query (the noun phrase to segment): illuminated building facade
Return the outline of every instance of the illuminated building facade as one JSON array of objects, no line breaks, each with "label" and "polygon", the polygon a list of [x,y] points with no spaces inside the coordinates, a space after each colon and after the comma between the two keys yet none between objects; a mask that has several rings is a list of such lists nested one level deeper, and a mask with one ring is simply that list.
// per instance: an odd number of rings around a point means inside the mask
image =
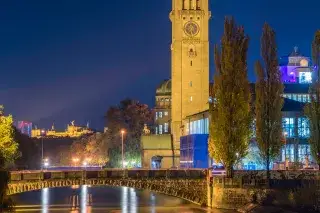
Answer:
[{"label": "illuminated building facade", "polygon": [[154,109],[155,119],[154,133],[159,135],[164,134],[170,134],[171,132],[171,84],[171,80],[164,80],[156,90],[155,105]]},{"label": "illuminated building facade", "polygon": [[[274,163],[274,168],[280,169],[284,169],[284,164],[286,157],[289,163],[289,167],[293,167],[294,164],[302,166],[306,163],[306,159],[308,159],[310,165],[312,162],[312,157],[310,153],[310,146],[308,142],[310,132],[308,119],[304,115],[303,110],[306,103],[310,101],[309,88],[311,83],[306,82],[304,76],[313,76],[314,69],[310,66],[310,62],[309,60],[307,69],[296,69],[296,79],[289,82],[284,77],[284,105],[282,110],[283,120],[283,130],[286,134],[286,145],[283,146],[280,156]],[[183,121],[184,125],[184,131],[180,138],[180,166],[185,168],[196,167],[203,167],[210,158],[205,159],[201,158],[206,155],[207,157],[207,146],[202,146],[207,142],[206,139],[209,133],[209,113],[208,110],[186,116]],[[252,162],[244,158],[242,168],[247,169],[262,169],[262,165],[258,165],[256,162]],[[166,99],[170,101],[170,84],[166,84]],[[282,64],[279,68],[283,74],[283,70],[293,70],[292,62],[290,65],[284,68]],[[250,149],[257,153],[258,151],[253,138]],[[295,52],[297,57],[304,61],[308,59]],[[251,83],[251,90],[254,96],[255,85]],[[311,74],[303,75],[301,74],[301,70]],[[165,122],[171,119],[170,113]],[[201,149],[202,155],[198,153]],[[158,126],[161,122],[156,123]],[[156,101],[158,95],[156,93]],[[156,104],[156,111],[157,109],[157,102]],[[293,57],[293,53],[290,55]],[[168,80],[163,82],[169,82]],[[161,103],[161,97],[159,100]]]},{"label": "illuminated building facade", "polygon": [[32,124],[31,122],[23,121],[18,121],[18,125],[17,127],[21,133],[29,136],[30,138],[32,135]]},{"label": "illuminated building facade", "polygon": [[40,129],[33,129],[32,132],[32,137],[38,138],[45,137],[58,137],[56,138],[63,137],[69,137],[74,138],[81,137],[81,136],[94,133],[95,132],[88,127],[89,126],[84,127],[80,126],[75,126],[74,121],[72,121],[70,125],[69,123],[66,130],[61,132],[55,130],[54,126],[54,124],[50,130]]},{"label": "illuminated building facade", "polygon": [[313,73],[314,68],[311,64],[311,61],[309,57],[302,56],[299,52],[298,47],[295,47],[293,52],[288,56],[282,57],[280,59],[280,70],[282,75],[282,79],[284,83],[293,83],[304,84],[308,84],[312,83]]},{"label": "illuminated building facade", "polygon": [[172,100],[171,111],[171,131],[174,143],[176,149],[180,149],[180,138],[183,134],[184,126],[183,122],[186,117],[193,114],[204,111],[209,109],[208,101],[209,93],[209,20],[211,16],[211,12],[209,10],[209,0],[172,0],[172,10],[170,14],[170,18],[172,25],[171,63],[171,87],[172,91],[171,96]]}]

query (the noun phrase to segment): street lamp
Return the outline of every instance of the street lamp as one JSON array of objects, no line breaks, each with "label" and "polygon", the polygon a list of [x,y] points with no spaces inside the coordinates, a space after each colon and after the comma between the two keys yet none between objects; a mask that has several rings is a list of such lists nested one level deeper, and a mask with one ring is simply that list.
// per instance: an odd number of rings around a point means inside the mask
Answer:
[{"label": "street lamp", "polygon": [[121,130],[121,134],[122,144],[122,166],[123,170],[125,165],[124,164],[124,137],[125,131],[123,130]]},{"label": "street lamp", "polygon": [[73,158],[72,160],[74,163],[76,167],[76,163],[79,162],[79,158]]},{"label": "street lamp", "polygon": [[41,142],[42,146],[41,144],[42,149],[40,150],[42,150],[41,157],[42,155],[41,160],[41,170],[43,170],[44,159],[43,155],[44,157],[44,149],[43,142],[43,138],[45,131],[43,130],[41,130]]},{"label": "street lamp", "polygon": [[47,158],[45,158],[43,162],[45,168],[48,168],[49,164],[49,159]]}]

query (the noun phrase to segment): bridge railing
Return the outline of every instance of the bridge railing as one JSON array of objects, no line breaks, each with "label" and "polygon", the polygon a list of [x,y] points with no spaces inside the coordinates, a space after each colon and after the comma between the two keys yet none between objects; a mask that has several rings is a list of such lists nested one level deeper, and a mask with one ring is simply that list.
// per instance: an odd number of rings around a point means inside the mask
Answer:
[{"label": "bridge railing", "polygon": [[127,170],[117,169],[111,169],[107,170],[103,170],[89,171],[84,170],[74,171],[33,171],[11,172],[10,175],[10,182],[25,181],[47,180],[56,179],[90,179],[113,178],[128,178],[132,179],[155,178],[159,178],[157,179],[166,178],[175,179],[179,178],[188,179],[205,179],[207,176],[207,170],[201,169],[189,169],[183,170],[179,169],[171,170],[173,169],[167,170],[162,169],[158,170],[132,169]]}]

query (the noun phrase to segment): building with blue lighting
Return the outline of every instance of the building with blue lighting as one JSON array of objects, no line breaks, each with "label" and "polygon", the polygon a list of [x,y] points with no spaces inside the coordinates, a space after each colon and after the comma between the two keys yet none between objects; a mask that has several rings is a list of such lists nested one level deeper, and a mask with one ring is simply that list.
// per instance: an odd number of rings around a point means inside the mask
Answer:
[{"label": "building with blue lighting", "polygon": [[[284,105],[282,109],[283,121],[283,128],[285,139],[283,147],[280,155],[273,165],[274,169],[285,169],[285,160],[287,159],[290,168],[295,166],[302,167],[306,164],[312,164],[312,157],[310,153],[310,147],[308,140],[310,133],[308,120],[304,115],[304,107],[307,102],[310,102],[309,88],[312,81],[314,68],[311,66],[311,62],[309,58],[304,56],[299,53],[298,48],[295,47],[293,52],[289,55],[281,58],[279,67],[284,84]],[[206,168],[212,165],[212,162],[208,155],[209,114],[208,110],[187,117],[183,122],[182,131],[182,136],[180,140],[180,167],[187,168]],[[171,100],[171,81],[166,79],[157,89],[155,116],[155,130],[155,134],[171,134],[164,126],[170,124],[170,114],[165,112],[170,112]],[[253,136],[250,145],[249,156],[242,160],[240,167],[244,169],[264,169],[259,160],[258,149]],[[255,85],[251,83],[251,89],[254,98]]]}]

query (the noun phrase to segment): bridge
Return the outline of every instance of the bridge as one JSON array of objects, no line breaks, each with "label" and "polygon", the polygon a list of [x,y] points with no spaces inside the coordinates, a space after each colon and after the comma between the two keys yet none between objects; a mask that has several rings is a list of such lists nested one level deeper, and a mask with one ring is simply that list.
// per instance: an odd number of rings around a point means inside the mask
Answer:
[{"label": "bridge", "polygon": [[143,190],[148,190],[181,198],[200,205],[207,205],[207,177],[208,171],[201,169],[189,169],[183,170],[179,169],[171,170],[173,169],[167,170],[161,169],[157,170],[131,169],[127,170],[117,169],[109,169],[107,170],[101,170],[89,171],[85,170],[73,171],[33,171],[11,172],[10,177],[7,194],[11,195],[35,190],[39,190],[43,188],[66,187],[77,185],[106,186],[120,186],[130,187]]}]

